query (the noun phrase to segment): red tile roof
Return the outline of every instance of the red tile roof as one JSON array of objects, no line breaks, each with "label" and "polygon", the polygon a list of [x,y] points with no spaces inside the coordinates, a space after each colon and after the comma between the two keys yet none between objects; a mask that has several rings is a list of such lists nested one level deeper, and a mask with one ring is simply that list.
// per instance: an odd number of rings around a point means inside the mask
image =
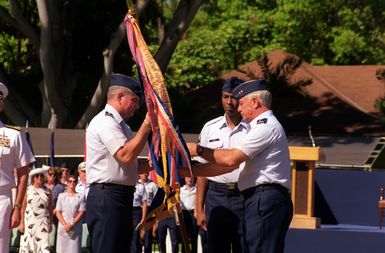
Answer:
[{"label": "red tile roof", "polygon": [[[291,78],[291,80],[310,78],[313,82],[311,85],[304,87],[302,97],[275,97],[273,102],[279,100],[278,108],[275,112],[289,134],[307,134],[308,125],[311,125],[316,134],[358,135],[381,136],[385,135],[385,130],[378,120],[379,113],[374,107],[374,101],[385,94],[385,84],[377,80],[375,74],[377,69],[385,67],[385,65],[335,66],[313,66],[304,62]],[[200,116],[206,120],[213,118],[213,114],[221,114],[220,91],[224,80],[232,76],[236,76],[246,80],[251,79],[244,72],[251,72],[257,74],[261,72],[259,65],[254,61],[243,66],[238,70],[230,71],[211,84],[196,91],[192,95],[197,97],[203,108],[212,108],[207,110],[201,113],[208,115]],[[288,54],[280,50],[269,53],[268,57],[273,67],[279,64]],[[213,100],[212,94],[218,94]]]}]

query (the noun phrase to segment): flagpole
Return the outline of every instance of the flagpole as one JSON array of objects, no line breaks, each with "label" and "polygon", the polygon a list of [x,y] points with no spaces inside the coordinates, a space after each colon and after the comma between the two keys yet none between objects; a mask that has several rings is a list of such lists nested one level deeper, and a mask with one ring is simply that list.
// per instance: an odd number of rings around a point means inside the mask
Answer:
[{"label": "flagpole", "polygon": [[51,124],[51,128],[50,143],[50,155],[49,166],[54,167],[55,167],[55,162],[54,145],[54,131],[53,124]]},{"label": "flagpole", "polygon": [[[35,155],[34,152],[32,144],[28,130],[29,126],[29,122],[27,119],[25,129],[25,136],[28,144],[30,148],[33,155]],[[33,163],[33,168],[35,168],[35,164],[36,162]]]},{"label": "flagpole", "polygon": [[[184,221],[179,201],[179,191],[174,189],[179,189],[179,184],[178,167],[187,165],[190,169],[190,158],[188,152],[185,147],[183,137],[181,137],[177,128],[175,129],[172,113],[172,109],[170,100],[167,91],[164,77],[158,65],[148,49],[143,37],[142,37],[136,16],[135,9],[132,0],[126,0],[128,11],[125,19],[126,23],[127,35],[130,48],[132,54],[138,67],[139,77],[144,89],[146,99],[146,103],[151,122],[152,130],[157,132],[149,141],[150,151],[155,158],[154,163],[155,170],[161,170],[161,166],[164,170],[160,172],[158,178],[163,180],[158,181],[158,185],[165,190],[166,197],[163,205],[169,206],[169,200],[170,193],[168,184],[171,182],[172,189],[178,197],[175,198],[176,202],[169,210],[170,215],[174,214],[175,218],[179,225],[183,243],[186,253],[191,253],[190,249]],[[163,124],[159,126],[159,117],[158,113],[154,113],[154,109],[158,109],[164,120]],[[177,162],[175,156],[180,156],[184,158],[181,163]],[[171,161],[168,161],[169,154],[173,154],[174,151],[176,154],[170,156]],[[169,149],[168,141],[173,141],[169,144],[173,149]],[[158,165],[158,159],[162,161]],[[170,177],[169,182],[168,180],[168,174]]]},{"label": "flagpole", "polygon": [[126,0],[127,7],[128,9],[128,13],[133,16],[135,16],[135,12],[134,3],[133,5],[132,0]]}]

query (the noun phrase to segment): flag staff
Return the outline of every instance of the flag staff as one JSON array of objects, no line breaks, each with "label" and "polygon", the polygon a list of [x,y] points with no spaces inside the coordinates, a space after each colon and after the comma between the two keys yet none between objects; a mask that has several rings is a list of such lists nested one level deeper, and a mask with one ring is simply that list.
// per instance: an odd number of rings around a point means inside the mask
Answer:
[{"label": "flag staff", "polygon": [[[125,21],[126,23],[128,40],[132,54],[137,64],[140,80],[144,87],[147,108],[150,118],[150,122],[153,130],[152,137],[149,137],[150,151],[155,170],[159,172],[161,176],[158,176],[157,184],[166,191],[166,196],[164,204],[171,214],[173,214],[181,233],[183,243],[186,253],[191,253],[186,228],[183,218],[183,214],[180,206],[179,193],[179,182],[178,167],[182,165],[177,161],[181,158],[183,165],[188,167],[191,173],[190,157],[186,149],[183,138],[179,133],[177,126],[175,129],[172,113],[172,109],[169,97],[167,91],[164,78],[157,63],[153,58],[141,34],[132,0],[126,0],[128,11]],[[160,110],[158,111],[166,121],[160,127],[158,113],[154,113],[155,109]],[[176,195],[175,199],[175,203],[169,203],[170,189]],[[156,161],[160,159],[160,164]]]}]

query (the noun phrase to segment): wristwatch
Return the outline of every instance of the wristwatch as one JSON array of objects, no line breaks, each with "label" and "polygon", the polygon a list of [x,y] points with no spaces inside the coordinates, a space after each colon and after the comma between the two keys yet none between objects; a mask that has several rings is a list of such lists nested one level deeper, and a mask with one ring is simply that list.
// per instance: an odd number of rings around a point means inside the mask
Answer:
[{"label": "wristwatch", "polygon": [[23,208],[22,207],[22,204],[21,203],[17,203],[13,206],[16,207],[19,209]]},{"label": "wristwatch", "polygon": [[198,156],[201,156],[204,151],[205,148],[199,145],[197,147],[197,152]]}]

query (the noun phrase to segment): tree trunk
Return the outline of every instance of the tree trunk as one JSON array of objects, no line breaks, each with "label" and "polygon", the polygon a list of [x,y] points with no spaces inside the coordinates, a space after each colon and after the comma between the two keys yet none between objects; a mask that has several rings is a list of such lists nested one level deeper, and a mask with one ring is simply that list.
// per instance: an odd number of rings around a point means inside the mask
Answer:
[{"label": "tree trunk", "polygon": [[37,0],[37,4],[41,28],[40,34],[41,38],[41,43],[39,53],[44,79],[43,85],[45,94],[48,99],[48,103],[51,107],[51,118],[49,125],[54,128],[63,127],[67,119],[68,111],[65,107],[59,94],[59,90],[60,76],[58,72],[61,67],[61,62],[57,55],[61,55],[59,48],[55,47],[55,41],[59,41],[57,37],[60,33],[60,25],[52,24],[52,20],[57,7],[56,1]]},{"label": "tree trunk", "polygon": [[[109,84],[110,77],[113,70],[113,62],[115,54],[123,40],[126,36],[126,28],[123,20],[112,35],[108,48],[104,50],[103,54],[104,62],[104,68],[102,76],[99,82],[92,98],[87,108],[78,122],[75,127],[80,129],[85,128],[86,124],[99,112],[105,100]],[[143,0],[141,1],[137,1],[135,6],[136,14],[139,18],[140,15],[147,6],[151,0]]]},{"label": "tree trunk", "polygon": [[163,73],[164,73],[180,38],[184,34],[191,23],[203,1],[204,0],[182,0],[179,4],[177,9],[175,12],[172,20],[166,31],[166,35],[161,44],[158,51],[154,57]]}]

